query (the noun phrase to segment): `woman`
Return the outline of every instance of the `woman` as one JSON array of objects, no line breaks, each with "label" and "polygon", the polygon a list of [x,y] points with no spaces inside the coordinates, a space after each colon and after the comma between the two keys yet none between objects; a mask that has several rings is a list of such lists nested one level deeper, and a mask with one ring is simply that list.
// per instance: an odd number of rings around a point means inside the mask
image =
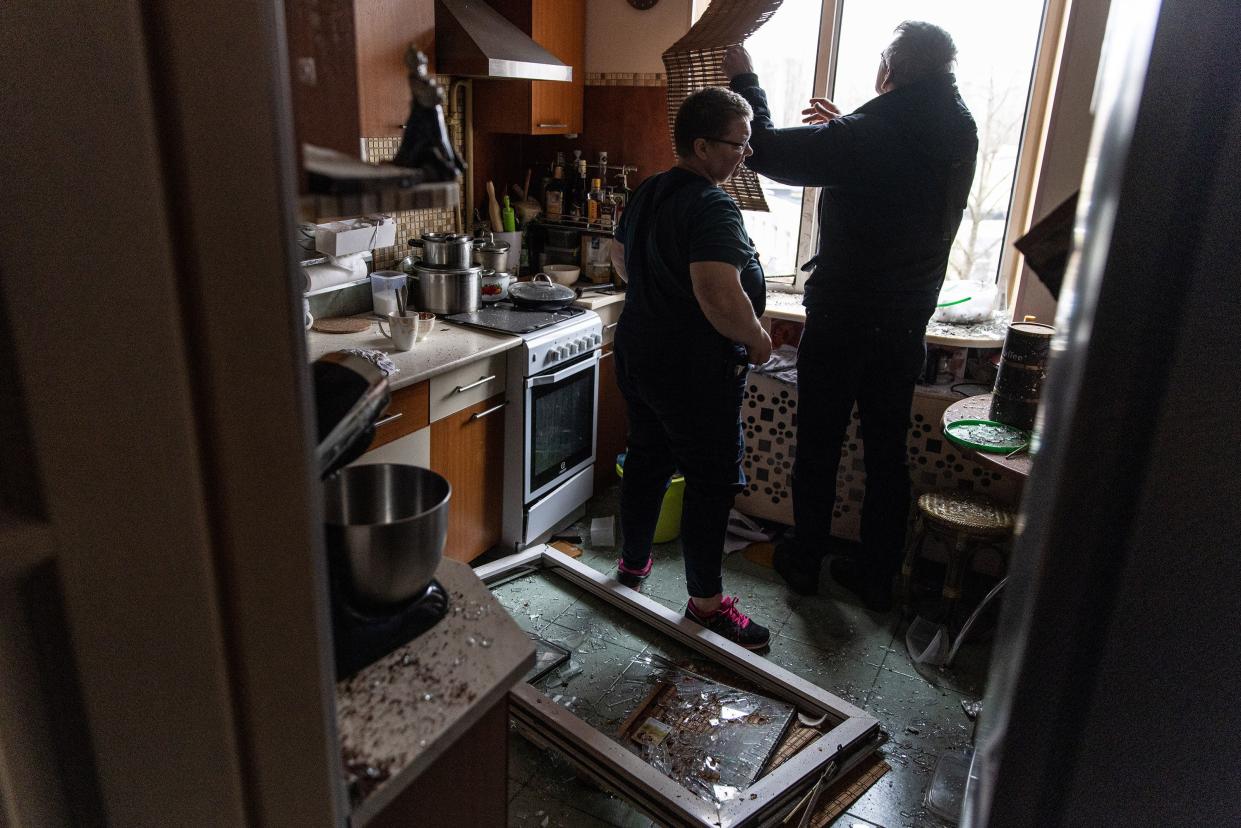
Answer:
[{"label": "woman", "polygon": [[633,589],[652,571],[651,544],[667,481],[677,469],[686,480],[681,532],[689,597],[685,616],[744,647],[758,649],[768,645],[769,631],[739,611],[735,597],[723,597],[721,571],[727,517],[734,497],[745,486],[740,408],[745,385],[746,363],[761,364],[770,357],[771,341],[759,322],[765,295],[764,276],[736,203],[718,186],[730,178],[749,155],[751,107],[738,94],[712,86],[686,98],[673,125],[678,164],[641,183],[623,214],[612,249],[612,261],[629,286],[615,341],[618,380],[629,414],[629,441],[622,486],[621,519],[624,542],[616,578]]}]

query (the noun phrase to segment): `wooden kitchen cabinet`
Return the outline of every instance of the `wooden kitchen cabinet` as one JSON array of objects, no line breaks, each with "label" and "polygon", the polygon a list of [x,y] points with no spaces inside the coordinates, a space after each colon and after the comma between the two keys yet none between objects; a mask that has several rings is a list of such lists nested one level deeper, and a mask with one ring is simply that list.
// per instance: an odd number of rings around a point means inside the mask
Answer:
[{"label": "wooden kitchen cabinet", "polygon": [[368,450],[372,450],[426,427],[430,422],[430,382],[424,381],[397,390],[391,393],[390,402],[376,422],[383,424],[377,426],[373,440]]},{"label": "wooden kitchen cabinet", "polygon": [[499,542],[501,534],[505,423],[505,398],[500,394],[463,409],[431,424],[431,468],[446,478],[452,486],[447,543],[444,552],[446,557],[468,562]]},{"label": "wooden kitchen cabinet", "polygon": [[585,4],[578,0],[492,0],[491,5],[511,22],[563,62],[573,68],[573,79],[569,82],[502,80],[475,80],[473,90],[474,125],[479,131],[536,135],[573,134],[582,132],[585,26]]},{"label": "wooden kitchen cabinet", "polygon": [[600,360],[596,459],[594,479],[594,491],[596,495],[616,482],[615,466],[617,454],[625,450],[627,442],[627,414],[624,400],[617,383],[615,358],[612,344],[604,345]]},{"label": "wooden kitchen cabinet", "polygon": [[307,143],[333,149],[357,159],[363,137],[400,136],[409,113],[410,94],[405,54],[411,44],[426,54],[434,70],[434,0],[290,0],[284,5],[297,147]]}]

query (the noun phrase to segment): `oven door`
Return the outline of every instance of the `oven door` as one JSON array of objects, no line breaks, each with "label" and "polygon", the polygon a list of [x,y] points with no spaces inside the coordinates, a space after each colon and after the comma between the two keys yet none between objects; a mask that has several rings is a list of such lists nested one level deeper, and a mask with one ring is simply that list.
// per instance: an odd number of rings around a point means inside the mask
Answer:
[{"label": "oven door", "polygon": [[597,418],[598,371],[599,351],[594,351],[581,359],[525,379],[524,456],[524,501],[528,503],[553,489],[560,483],[594,462]]}]

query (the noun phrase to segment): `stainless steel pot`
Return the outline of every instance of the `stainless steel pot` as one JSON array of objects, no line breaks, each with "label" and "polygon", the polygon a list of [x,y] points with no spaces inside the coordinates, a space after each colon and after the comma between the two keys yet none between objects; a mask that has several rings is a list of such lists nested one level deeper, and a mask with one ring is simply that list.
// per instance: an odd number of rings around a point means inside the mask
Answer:
[{"label": "stainless steel pot", "polygon": [[468,270],[472,266],[473,238],[465,234],[445,233],[426,233],[418,240],[410,240],[410,246],[422,249],[422,263]]},{"label": "stainless steel pot", "polygon": [[437,266],[419,262],[415,266],[410,278],[413,288],[415,307],[421,311],[427,311],[441,315],[471,312],[478,309],[481,295],[480,268],[476,266],[463,269],[453,267]]},{"label": "stainless steel pot", "polygon": [[494,236],[488,234],[487,238],[475,238],[473,245],[473,262],[485,269],[493,270],[497,273],[503,273],[509,271],[509,261],[510,246],[508,242],[494,240]]},{"label": "stainless steel pot", "polygon": [[349,585],[357,598],[375,604],[395,604],[413,597],[430,583],[441,560],[448,527],[448,508],[452,489],[445,478],[427,469],[409,465],[377,464],[346,467],[324,483],[327,548],[349,575]]}]

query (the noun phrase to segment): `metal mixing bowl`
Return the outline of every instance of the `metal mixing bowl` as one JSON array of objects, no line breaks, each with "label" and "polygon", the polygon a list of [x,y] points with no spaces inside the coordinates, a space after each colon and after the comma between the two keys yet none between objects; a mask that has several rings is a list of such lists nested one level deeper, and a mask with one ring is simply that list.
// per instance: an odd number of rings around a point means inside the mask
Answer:
[{"label": "metal mixing bowl", "polygon": [[410,599],[429,584],[441,560],[448,527],[448,507],[452,489],[445,478],[425,468],[395,464],[373,464],[347,467],[324,482],[327,548],[348,573],[351,587],[357,598],[373,604],[394,604]]}]

